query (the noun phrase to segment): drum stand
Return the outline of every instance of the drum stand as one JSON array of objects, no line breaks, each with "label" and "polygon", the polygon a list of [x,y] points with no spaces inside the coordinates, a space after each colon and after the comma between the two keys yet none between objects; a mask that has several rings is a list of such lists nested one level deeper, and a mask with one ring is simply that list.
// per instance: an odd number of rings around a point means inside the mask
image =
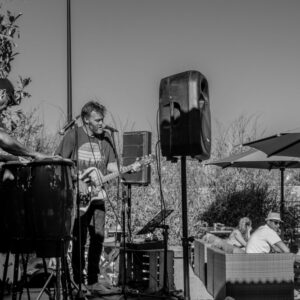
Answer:
[{"label": "drum stand", "polygon": [[9,251],[6,255],[3,271],[2,283],[0,284],[2,284],[0,292],[0,300],[2,300],[4,297],[6,286],[7,274],[9,258]]},{"label": "drum stand", "polygon": [[[61,300],[61,293],[62,291],[63,300],[73,299],[72,290],[72,284],[70,276],[69,268],[66,255],[65,246],[66,240],[62,238],[61,243],[61,257],[55,257],[55,269],[49,269],[46,263],[46,259],[43,257],[42,259],[45,278],[46,280],[44,285],[37,296],[36,300],[40,299],[45,292],[48,295],[50,300],[52,299]],[[12,290],[12,300],[17,300],[19,293],[19,299],[21,299],[23,293],[23,289],[25,286],[27,293],[27,299],[31,300],[30,299],[29,283],[28,280],[27,275],[28,253],[26,258],[24,258],[24,253],[21,254],[23,270],[22,277],[19,285],[18,283],[19,271],[19,261],[20,253],[15,253],[15,257],[13,277]],[[3,284],[6,280],[9,260],[9,251],[6,256],[3,273]],[[0,300],[4,300],[4,295],[5,285],[3,285],[1,289]],[[56,276],[56,286],[52,294],[51,290],[51,284],[53,284],[53,280]]]},{"label": "drum stand", "polygon": [[[48,295],[49,299],[53,299],[60,300],[62,295],[63,300],[73,299],[72,290],[72,284],[70,276],[69,266],[68,261],[66,247],[65,248],[66,243],[69,239],[62,238],[59,243],[60,243],[61,255],[55,258],[55,264],[51,266],[52,265],[47,266],[46,261],[44,257],[42,259],[45,278],[47,278],[45,283],[35,300],[39,300],[45,291]],[[50,290],[54,281],[56,286],[54,290],[53,296]]]},{"label": "drum stand", "polygon": [[[55,257],[55,264],[54,268],[50,266],[50,273],[48,270],[46,263],[45,258],[43,258],[43,268],[47,279],[39,294],[35,300],[39,300],[45,291],[49,295],[49,299],[54,299],[58,300],[61,299],[61,290],[62,294],[63,300],[73,299],[72,290],[72,286],[66,252],[65,249],[65,239],[61,242],[62,248],[62,253],[61,257]],[[51,295],[49,287],[53,281],[54,276],[56,276],[56,288],[53,296]]]},{"label": "drum stand", "polygon": [[[45,258],[42,258],[43,264],[44,274],[47,279],[44,285],[38,295],[36,299],[37,300],[39,300],[45,291],[49,295],[49,299],[54,299],[54,294],[52,297],[49,286],[53,277],[55,274],[55,272],[51,271],[49,274],[48,269],[46,263]],[[57,286],[56,293],[57,299],[60,299],[60,284],[58,280],[59,276],[58,275],[57,277]],[[59,260],[60,259],[56,258],[57,274],[57,276],[59,272],[58,265],[59,267]]]},{"label": "drum stand", "polygon": [[[15,300],[17,299],[18,290],[21,288],[21,295],[23,292],[23,287],[26,286],[27,294],[28,299],[30,299],[30,296],[28,284],[26,275],[28,259],[28,253],[26,253],[27,256],[25,260],[24,255],[24,253],[21,253],[17,251],[16,250],[14,254],[15,256],[14,263],[13,278],[11,291],[12,293],[12,299]],[[0,293],[0,300],[4,299],[5,290],[5,286],[7,278],[8,267],[9,263],[10,252],[8,251],[6,254],[6,258],[5,260],[3,272],[2,285]],[[23,272],[20,284],[18,284],[19,272],[19,263],[20,253],[22,260]]]}]

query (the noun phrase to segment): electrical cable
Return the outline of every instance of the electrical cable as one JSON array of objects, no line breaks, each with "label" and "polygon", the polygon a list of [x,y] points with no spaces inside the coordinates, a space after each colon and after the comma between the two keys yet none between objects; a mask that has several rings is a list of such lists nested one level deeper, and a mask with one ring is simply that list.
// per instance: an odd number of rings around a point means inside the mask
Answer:
[{"label": "electrical cable", "polygon": [[[159,186],[160,193],[161,211],[166,211],[166,205],[164,197],[162,185],[161,166],[161,154],[160,156],[161,150],[161,143],[159,138],[160,138],[159,118],[159,109],[157,110],[156,119],[156,127],[158,140],[155,146],[156,162],[157,171]],[[169,290],[169,285],[168,274],[167,270],[164,270],[166,278],[165,282],[163,283],[168,286],[166,286],[167,290]],[[166,229],[166,218],[163,218],[163,225],[165,231]],[[165,257],[165,260],[167,260],[167,257]],[[166,238],[164,235],[164,239]]]},{"label": "electrical cable", "polygon": [[[116,218],[117,222],[117,223],[121,225],[121,223],[116,212],[108,193],[106,193],[104,189],[102,189],[101,191],[103,198],[103,199],[107,200],[112,210],[112,211]],[[96,156],[93,148],[91,138],[87,133],[87,129],[86,124],[82,124],[84,125],[89,142],[93,157],[95,163],[97,167],[97,169],[101,170],[100,164],[102,163],[100,162],[97,163],[97,161]],[[96,174],[98,181],[102,187],[103,187],[104,184],[99,172],[96,172]],[[97,138],[97,143],[99,150],[100,154],[102,155],[101,151],[102,149],[101,145],[100,147],[100,142]],[[116,149],[113,147],[116,157],[116,158],[118,162],[117,156]],[[119,185],[117,185],[117,195],[119,195]],[[119,163],[117,162],[119,175],[120,175]]]}]

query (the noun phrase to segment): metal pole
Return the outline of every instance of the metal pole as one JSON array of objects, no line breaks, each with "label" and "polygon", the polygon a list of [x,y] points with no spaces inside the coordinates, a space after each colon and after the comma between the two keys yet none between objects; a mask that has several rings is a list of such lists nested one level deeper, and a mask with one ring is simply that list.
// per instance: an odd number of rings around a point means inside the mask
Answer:
[{"label": "metal pole", "polygon": [[284,218],[285,209],[284,200],[284,168],[280,168],[281,180],[281,191],[280,210],[281,218]]},{"label": "metal pole", "polygon": [[189,255],[188,234],[188,229],[187,208],[187,193],[186,172],[186,157],[182,155],[181,160],[181,172],[182,194],[182,227],[183,235],[182,239],[183,249],[183,260],[184,292],[184,298],[185,300],[189,300],[190,298],[189,276]]},{"label": "metal pole", "polygon": [[71,56],[71,0],[67,0],[67,115],[68,121],[69,123],[72,119],[72,68],[71,61],[72,63]]}]

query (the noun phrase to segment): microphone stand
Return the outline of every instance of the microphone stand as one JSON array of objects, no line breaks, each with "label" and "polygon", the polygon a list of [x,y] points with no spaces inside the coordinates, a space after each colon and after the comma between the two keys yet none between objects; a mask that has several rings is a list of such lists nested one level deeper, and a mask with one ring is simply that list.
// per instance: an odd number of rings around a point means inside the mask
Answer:
[{"label": "microphone stand", "polygon": [[[77,294],[75,295],[75,299],[78,300],[85,300],[87,299],[84,295],[81,284],[82,284],[82,260],[81,237],[81,227],[80,208],[80,204],[79,181],[79,169],[78,162],[79,164],[78,145],[78,125],[76,121],[79,117],[80,116],[76,116],[72,121],[65,125],[61,131],[58,134],[63,135],[74,126],[75,142],[75,146],[74,144],[75,149],[74,156],[73,160],[76,167],[77,167],[76,174],[76,187],[77,191],[76,196],[76,215],[75,219],[77,219],[77,224],[78,236],[77,236],[79,255],[79,283],[78,285],[73,283],[74,285],[78,290]],[[73,242],[73,246],[74,248],[74,244]],[[74,241],[74,236],[73,239]]]},{"label": "microphone stand", "polygon": [[76,300],[83,300],[87,299],[84,295],[81,287],[83,275],[82,272],[82,257],[81,236],[81,226],[80,207],[80,203],[79,182],[79,169],[78,162],[79,164],[78,149],[78,125],[75,121],[74,125],[75,135],[75,164],[77,168],[76,175],[77,192],[76,197],[76,212],[78,232],[78,237],[79,263],[79,278],[78,291],[75,297]]},{"label": "microphone stand", "polygon": [[[122,290],[121,295],[123,295],[125,300],[127,299],[127,294],[125,289],[126,285],[126,257],[125,253],[126,249],[126,222],[125,205],[126,193],[124,189],[124,185],[122,185],[123,189],[122,192],[122,196],[121,223],[123,224],[120,224],[122,228],[122,236],[120,248],[121,250],[121,244],[123,247],[123,251],[120,251],[123,257],[122,261],[123,267],[123,271]],[[110,132],[111,139],[116,158],[118,171],[119,174],[118,179],[118,187],[120,184],[121,179],[120,160],[116,149],[116,145],[114,137],[114,130],[109,130]],[[119,195],[118,193],[118,197],[119,199]]]}]

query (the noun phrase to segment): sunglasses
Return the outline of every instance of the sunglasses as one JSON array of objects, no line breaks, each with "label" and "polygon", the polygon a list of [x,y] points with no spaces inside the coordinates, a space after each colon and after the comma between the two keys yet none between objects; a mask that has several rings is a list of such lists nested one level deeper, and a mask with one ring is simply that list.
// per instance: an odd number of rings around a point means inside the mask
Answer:
[{"label": "sunglasses", "polygon": [[276,225],[280,225],[280,221],[278,221],[272,220],[272,222]]}]

